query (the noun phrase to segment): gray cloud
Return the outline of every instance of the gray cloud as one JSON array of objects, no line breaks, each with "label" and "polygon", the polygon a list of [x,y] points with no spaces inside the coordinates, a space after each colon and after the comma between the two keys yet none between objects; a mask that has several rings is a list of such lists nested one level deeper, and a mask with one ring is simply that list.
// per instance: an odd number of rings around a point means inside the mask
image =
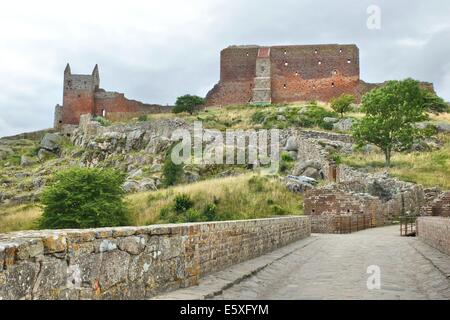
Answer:
[{"label": "gray cloud", "polygon": [[[97,62],[100,67],[101,84],[104,89],[124,92],[127,97],[148,102],[171,104],[180,95],[187,93],[204,95],[219,79],[219,51],[230,44],[263,44],[357,43],[361,56],[361,76],[365,81],[373,82],[410,77],[433,82],[440,95],[450,101],[450,23],[448,17],[450,3],[437,0],[422,1],[308,0],[281,0],[275,1],[253,0],[243,1],[173,0],[161,2],[113,1],[80,1],[69,9],[65,3],[45,0],[3,4],[0,19],[0,136],[50,127],[52,123],[54,105],[62,102],[62,77],[65,64],[70,61],[73,73],[90,73]],[[381,30],[369,30],[366,26],[367,15],[366,10],[372,3],[381,7]]]}]

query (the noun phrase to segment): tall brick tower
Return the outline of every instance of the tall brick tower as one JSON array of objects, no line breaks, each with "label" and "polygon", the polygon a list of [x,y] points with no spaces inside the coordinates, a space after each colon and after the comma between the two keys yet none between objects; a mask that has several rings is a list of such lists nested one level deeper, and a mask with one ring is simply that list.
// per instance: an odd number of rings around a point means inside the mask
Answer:
[{"label": "tall brick tower", "polygon": [[96,65],[91,75],[79,75],[71,73],[70,65],[68,63],[64,71],[63,107],[57,106],[56,113],[60,112],[58,119],[59,124],[78,124],[81,115],[89,113],[94,115],[95,111],[95,93],[99,88],[100,82],[98,66]]}]

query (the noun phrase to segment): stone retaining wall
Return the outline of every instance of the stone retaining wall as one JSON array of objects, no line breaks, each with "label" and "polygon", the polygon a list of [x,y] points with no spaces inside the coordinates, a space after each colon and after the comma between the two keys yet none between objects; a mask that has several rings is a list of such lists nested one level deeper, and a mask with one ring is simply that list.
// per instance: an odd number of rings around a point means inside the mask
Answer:
[{"label": "stone retaining wall", "polygon": [[419,239],[431,246],[449,255],[450,255],[450,217],[419,217],[417,220],[417,235]]},{"label": "stone retaining wall", "polygon": [[76,230],[38,231],[19,232],[0,235],[0,300],[7,299],[144,299],[165,291],[197,284],[200,277],[204,275],[261,255],[292,242],[309,236],[311,228],[309,218],[298,216],[254,220],[164,225]]}]

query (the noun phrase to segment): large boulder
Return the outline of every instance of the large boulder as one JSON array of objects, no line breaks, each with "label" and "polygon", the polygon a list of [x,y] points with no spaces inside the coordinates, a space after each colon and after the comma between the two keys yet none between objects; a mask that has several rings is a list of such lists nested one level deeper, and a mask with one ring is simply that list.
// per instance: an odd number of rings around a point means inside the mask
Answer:
[{"label": "large boulder", "polygon": [[56,153],[60,151],[63,138],[59,135],[54,133],[47,133],[43,138],[41,141],[40,145],[41,149],[44,149],[48,151]]},{"label": "large boulder", "polygon": [[292,136],[287,139],[287,140],[285,148],[286,151],[298,151],[298,147],[297,142],[295,138],[295,137]]},{"label": "large boulder", "polygon": [[308,167],[303,173],[303,177],[304,176],[315,179],[315,180],[319,180],[321,178],[320,173],[321,172],[317,169],[312,167]]}]

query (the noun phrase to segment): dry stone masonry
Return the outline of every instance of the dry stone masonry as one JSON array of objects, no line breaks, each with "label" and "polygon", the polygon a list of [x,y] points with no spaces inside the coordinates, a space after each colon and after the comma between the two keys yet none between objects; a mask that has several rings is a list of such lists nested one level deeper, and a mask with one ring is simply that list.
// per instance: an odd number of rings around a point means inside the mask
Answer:
[{"label": "dry stone masonry", "polygon": [[417,220],[417,234],[420,240],[437,249],[446,254],[450,255],[450,217],[419,217]]},{"label": "dry stone masonry", "polygon": [[229,266],[267,253],[275,249],[310,235],[310,224],[308,218],[298,216],[255,220],[130,227],[72,230],[18,232],[0,235],[0,300],[11,299],[143,299],[173,289],[197,284],[200,277]]}]

